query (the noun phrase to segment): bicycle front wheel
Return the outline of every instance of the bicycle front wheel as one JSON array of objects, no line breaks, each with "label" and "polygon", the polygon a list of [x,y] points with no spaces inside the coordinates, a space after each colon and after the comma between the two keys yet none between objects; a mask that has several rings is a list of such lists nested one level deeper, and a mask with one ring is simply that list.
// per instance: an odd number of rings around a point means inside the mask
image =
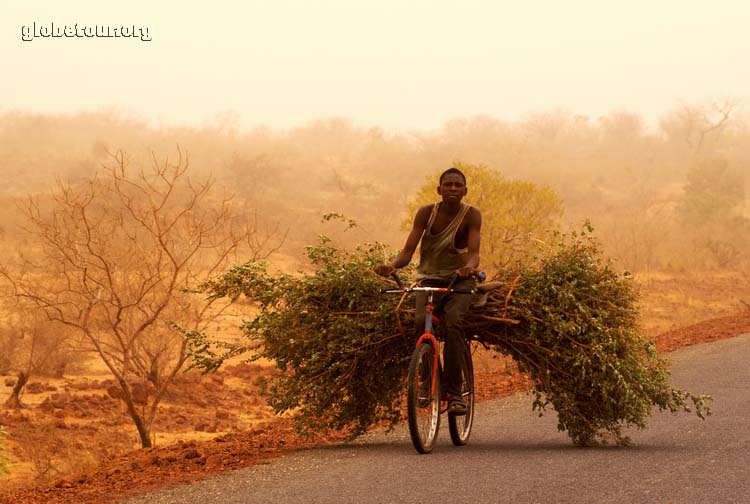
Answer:
[{"label": "bicycle front wheel", "polygon": [[423,454],[430,453],[434,446],[438,433],[440,418],[440,377],[435,365],[435,349],[432,344],[426,342],[419,345],[413,352],[409,368],[407,398],[408,422],[411,439],[416,450]]},{"label": "bicycle front wheel", "polygon": [[467,444],[470,434],[472,426],[474,413],[474,382],[473,365],[470,344],[467,340],[464,346],[464,364],[462,372],[462,397],[466,404],[466,414],[459,416],[449,414],[449,429],[452,442],[456,446],[463,446]]}]

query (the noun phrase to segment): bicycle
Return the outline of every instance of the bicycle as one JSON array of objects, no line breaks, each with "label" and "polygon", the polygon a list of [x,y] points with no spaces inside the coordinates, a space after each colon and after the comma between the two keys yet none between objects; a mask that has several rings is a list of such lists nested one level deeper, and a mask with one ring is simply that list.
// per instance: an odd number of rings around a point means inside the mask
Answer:
[{"label": "bicycle", "polygon": [[[454,289],[452,286],[457,277],[446,287],[428,287],[418,286],[404,287],[397,276],[393,274],[399,289],[384,289],[383,293],[404,293],[425,292],[427,296],[425,308],[425,330],[418,340],[410,362],[407,381],[407,413],[410,436],[415,449],[422,454],[431,453],[437,438],[440,422],[440,417],[448,408],[442,408],[441,403],[444,398],[441,392],[442,360],[442,349],[445,337],[444,328],[437,313],[451,294],[473,294],[476,289]],[[462,371],[461,395],[466,405],[466,413],[461,415],[453,414],[448,415],[450,437],[455,446],[463,446],[468,443],[474,416],[474,383],[472,354],[469,340],[464,340],[464,365]],[[432,303],[436,292],[444,294],[437,311]],[[482,282],[485,273],[481,272],[476,275]]]}]

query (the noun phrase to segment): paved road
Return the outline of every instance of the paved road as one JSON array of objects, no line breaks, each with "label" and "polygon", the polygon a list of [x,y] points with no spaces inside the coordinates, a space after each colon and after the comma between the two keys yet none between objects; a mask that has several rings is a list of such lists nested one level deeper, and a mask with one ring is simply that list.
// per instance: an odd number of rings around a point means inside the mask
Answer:
[{"label": "paved road", "polygon": [[712,394],[714,414],[705,423],[692,414],[656,413],[647,430],[631,432],[634,447],[573,448],[566,435],[557,432],[554,413],[539,419],[530,409],[530,397],[523,395],[479,404],[469,447],[455,448],[450,443],[445,422],[440,443],[431,455],[416,455],[404,429],[391,434],[373,433],[349,445],[339,445],[297,453],[260,466],[245,469],[135,500],[131,503],[227,503],[231,502],[318,503],[464,502],[553,503],[750,503],[750,431],[747,417],[750,407],[750,334],[731,339],[685,349],[671,354],[674,384],[695,392]]}]

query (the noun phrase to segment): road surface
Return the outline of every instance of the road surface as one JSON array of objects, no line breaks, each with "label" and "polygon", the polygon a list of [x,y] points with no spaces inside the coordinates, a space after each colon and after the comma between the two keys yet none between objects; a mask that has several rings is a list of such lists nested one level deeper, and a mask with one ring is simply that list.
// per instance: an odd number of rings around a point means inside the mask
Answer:
[{"label": "road surface", "polygon": [[522,395],[478,404],[470,445],[458,448],[451,446],[445,417],[441,426],[441,440],[431,455],[417,455],[404,427],[390,434],[374,432],[352,443],[299,452],[259,465],[128,501],[132,503],[358,503],[440,502],[499,503],[750,503],[750,429],[747,415],[750,409],[750,335],[687,348],[671,354],[673,383],[694,393],[712,394],[714,414],[704,422],[692,414],[655,413],[645,431],[630,431],[634,447],[575,448],[566,435],[556,430],[556,415],[551,411],[541,418],[531,411],[531,395]]}]

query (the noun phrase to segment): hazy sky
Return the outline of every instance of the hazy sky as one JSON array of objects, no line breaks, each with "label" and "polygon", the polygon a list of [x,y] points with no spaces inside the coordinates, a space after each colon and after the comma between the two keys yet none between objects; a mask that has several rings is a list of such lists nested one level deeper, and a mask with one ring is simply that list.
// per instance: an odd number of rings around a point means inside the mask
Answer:
[{"label": "hazy sky", "polygon": [[[314,118],[350,117],[358,124],[401,129],[438,127],[451,118],[485,114],[502,119],[522,119],[530,113],[562,110],[596,117],[614,110],[636,112],[650,120],[684,103],[702,103],[729,98],[746,101],[750,94],[750,1],[522,1],[296,0],[173,2],[131,0],[127,2],[81,1],[0,1],[0,112],[19,109],[43,112],[70,112],[111,108],[147,118],[157,124],[209,124],[228,116],[244,128],[264,123],[273,127],[299,126]],[[151,42],[133,38],[38,38],[22,41],[22,26],[48,26],[54,22],[56,26],[91,25],[148,27]]]}]

